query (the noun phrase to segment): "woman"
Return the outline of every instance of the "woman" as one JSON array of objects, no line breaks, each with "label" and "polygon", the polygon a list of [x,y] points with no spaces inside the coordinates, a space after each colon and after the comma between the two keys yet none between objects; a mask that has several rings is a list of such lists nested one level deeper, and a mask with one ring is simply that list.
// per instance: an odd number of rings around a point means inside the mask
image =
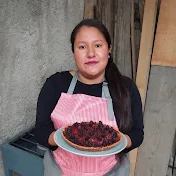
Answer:
[{"label": "woman", "polygon": [[[112,175],[129,176],[129,162],[127,153],[131,150],[141,145],[143,138],[143,129],[142,108],[140,96],[137,88],[134,82],[130,79],[121,75],[113,61],[111,54],[112,46],[109,34],[105,26],[99,21],[91,19],[87,19],[82,21],[76,26],[72,32],[71,37],[72,50],[74,54],[75,62],[77,67],[77,71],[67,71],[55,74],[48,78],[43,87],[40,93],[38,101],[37,110],[36,130],[37,134],[38,142],[46,146],[53,151],[52,155],[46,154],[44,161],[44,165],[46,166],[50,165],[50,169],[45,168],[45,175],[51,175],[53,174],[67,176],[95,176]],[[58,147],[56,145],[53,138],[55,131],[59,128],[75,122],[88,121],[92,120],[97,121],[102,120],[102,122],[112,126],[125,134],[127,141],[127,145],[125,150],[120,153],[123,159],[121,164],[119,160],[119,155],[115,156],[115,155],[94,158],[75,155],[65,151]],[[103,94],[110,94],[110,98],[101,98]],[[90,110],[86,112],[82,105],[85,105]],[[104,115],[101,115],[100,107],[103,107]],[[55,164],[52,160],[53,155],[56,163]]]}]

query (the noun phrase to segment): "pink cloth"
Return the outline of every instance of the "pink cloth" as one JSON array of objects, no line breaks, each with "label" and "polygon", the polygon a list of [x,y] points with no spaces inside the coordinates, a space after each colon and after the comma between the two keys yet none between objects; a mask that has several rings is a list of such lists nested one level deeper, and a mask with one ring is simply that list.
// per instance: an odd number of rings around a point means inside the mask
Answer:
[{"label": "pink cloth", "polygon": [[[90,96],[82,94],[77,94],[69,95],[71,94],[62,93],[60,98],[56,106],[51,115],[51,118],[54,124],[56,130],[62,127],[76,122],[89,121],[91,120],[97,122],[101,121],[106,124],[113,127],[113,128],[118,129],[117,125],[115,120],[111,121],[108,116],[107,106],[107,102],[105,98]],[[59,148],[53,152],[53,154],[57,163],[61,168],[64,176],[103,176],[114,167],[117,162],[115,156],[115,155],[108,156],[104,157],[89,157],[79,156],[68,152],[60,148]]]}]

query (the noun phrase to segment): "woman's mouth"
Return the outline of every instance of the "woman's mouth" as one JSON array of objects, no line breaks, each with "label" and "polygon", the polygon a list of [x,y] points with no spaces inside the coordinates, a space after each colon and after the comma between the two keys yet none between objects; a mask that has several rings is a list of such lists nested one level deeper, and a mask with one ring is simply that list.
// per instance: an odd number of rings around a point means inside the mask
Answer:
[{"label": "woman's mouth", "polygon": [[87,65],[91,65],[89,66],[97,64],[99,62],[97,61],[91,61],[84,63]]}]

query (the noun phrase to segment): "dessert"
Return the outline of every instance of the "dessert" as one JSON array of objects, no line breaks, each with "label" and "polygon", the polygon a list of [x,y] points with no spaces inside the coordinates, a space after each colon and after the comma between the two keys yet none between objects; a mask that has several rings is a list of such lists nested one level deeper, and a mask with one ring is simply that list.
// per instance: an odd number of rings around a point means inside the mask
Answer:
[{"label": "dessert", "polygon": [[63,135],[64,140],[72,146],[78,149],[88,151],[102,151],[107,150],[117,145],[122,139],[122,134],[116,130],[114,128],[104,124],[100,121],[98,123],[96,122],[91,121],[89,122],[83,122],[79,123],[77,122],[64,128],[62,132],[62,137]]}]

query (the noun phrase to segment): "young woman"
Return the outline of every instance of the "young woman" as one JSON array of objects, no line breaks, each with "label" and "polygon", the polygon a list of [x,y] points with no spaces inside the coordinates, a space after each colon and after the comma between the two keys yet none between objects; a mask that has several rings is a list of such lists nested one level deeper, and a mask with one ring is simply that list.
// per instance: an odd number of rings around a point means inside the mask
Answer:
[{"label": "young woman", "polygon": [[[39,95],[37,109],[36,132],[39,143],[47,147],[53,152],[49,155],[47,152],[44,159],[45,171],[45,175],[79,176],[109,176],[111,175],[128,176],[130,167],[127,153],[131,150],[141,145],[144,133],[143,131],[142,106],[140,96],[137,88],[135,84],[131,79],[121,75],[121,74],[114,63],[111,54],[112,46],[110,36],[105,26],[99,21],[91,19],[85,19],[76,26],[72,32],[71,37],[72,50],[74,54],[75,62],[77,67],[77,71],[68,71],[57,73],[48,78],[43,87]],[[65,151],[57,146],[53,138],[55,131],[59,128],[75,122],[89,121],[91,120],[98,121],[100,120],[104,123],[110,125],[124,133],[127,139],[127,146],[120,154],[124,160],[121,164],[119,160],[119,155],[114,155],[102,157],[91,157],[79,156]],[[105,92],[105,88],[111,98],[106,101],[106,95],[103,99],[102,96]],[[107,107],[107,106],[112,108],[111,113]]]}]

